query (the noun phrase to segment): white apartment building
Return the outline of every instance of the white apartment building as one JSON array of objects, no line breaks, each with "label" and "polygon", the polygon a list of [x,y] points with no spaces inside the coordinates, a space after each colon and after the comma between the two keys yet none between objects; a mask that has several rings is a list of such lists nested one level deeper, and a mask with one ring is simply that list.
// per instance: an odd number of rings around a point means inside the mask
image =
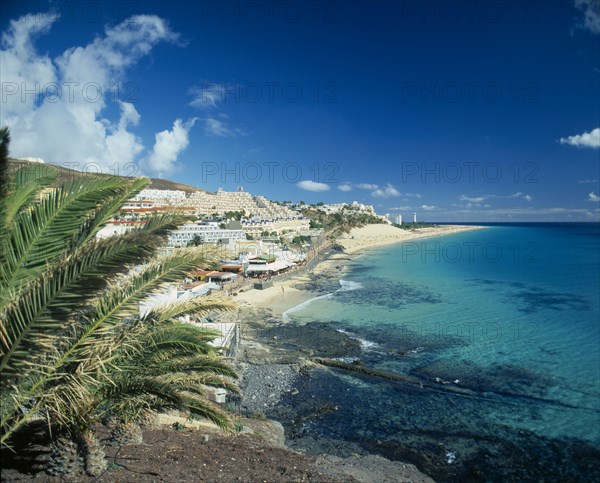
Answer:
[{"label": "white apartment building", "polygon": [[227,229],[220,229],[217,223],[210,222],[208,223],[203,222],[201,223],[188,223],[183,225],[176,230],[170,233],[168,239],[168,246],[175,247],[182,247],[187,245],[197,235],[202,239],[204,243],[214,243],[223,242],[230,243],[239,240],[246,240],[246,235],[243,230]]},{"label": "white apartment building", "polygon": [[277,236],[281,235],[285,232],[296,232],[294,233],[306,232],[309,228],[310,219],[309,220],[301,216],[300,217],[281,219],[270,220],[258,219],[242,220],[242,229],[249,235],[255,237],[259,236],[266,231],[270,233],[275,232]]},{"label": "white apartment building", "polygon": [[171,190],[149,189],[144,189],[134,197],[131,199],[136,201],[143,200],[185,200],[186,196],[185,191],[179,190]]},{"label": "white apartment building", "polygon": [[400,214],[386,214],[386,217],[391,223],[399,225],[402,225],[402,215]]},{"label": "white apartment building", "polygon": [[316,208],[323,211],[328,214],[331,214],[343,211],[343,210],[357,212],[362,212],[370,214],[376,217],[376,214],[373,205],[367,205],[363,204],[353,201],[352,203],[348,203],[326,204]]},{"label": "white apartment building", "polygon": [[107,238],[114,235],[121,235],[132,229],[142,226],[138,223],[130,222],[112,222],[103,227],[97,232],[96,237],[100,239]]},{"label": "white apartment building", "polygon": [[[147,189],[142,191],[124,206],[124,211],[138,212],[153,208],[169,206],[186,209],[186,213],[194,213],[198,216],[223,215],[228,212],[243,212],[241,227],[246,234],[256,237],[266,231],[270,233],[275,232],[278,236],[286,232],[306,232],[309,227],[309,220],[286,206],[280,205],[272,202],[263,196],[253,196],[249,193],[244,191],[240,187],[237,191],[229,192],[220,189],[215,193],[197,191],[186,197],[184,191]],[[201,224],[192,229],[179,230],[172,238],[173,246],[182,246],[196,234],[206,237],[206,242],[211,243],[218,238],[246,239],[236,232],[215,232],[218,228],[207,228],[206,224]]]},{"label": "white apartment building", "polygon": [[281,218],[297,218],[298,214],[286,207],[274,203],[262,196],[253,197],[250,193],[242,191],[229,192],[219,189],[216,193],[200,192],[192,193],[187,200],[187,205],[195,207],[198,215],[210,215],[215,213],[221,215],[227,212],[235,211],[240,212],[245,212],[246,218],[251,218],[256,217],[263,219],[271,220]]}]

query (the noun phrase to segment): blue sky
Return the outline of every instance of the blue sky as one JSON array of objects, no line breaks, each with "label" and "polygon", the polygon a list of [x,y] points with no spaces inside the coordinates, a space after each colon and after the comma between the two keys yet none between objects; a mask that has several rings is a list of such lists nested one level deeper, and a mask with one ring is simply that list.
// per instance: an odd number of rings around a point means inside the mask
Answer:
[{"label": "blue sky", "polygon": [[435,221],[599,221],[600,215],[600,4],[599,0],[383,2],[124,2],[75,1],[45,2],[7,2],[2,11],[2,105],[1,122],[12,127],[12,153],[79,168],[164,177],[208,189],[244,187],[247,191],[274,199],[335,202],[356,201],[374,205],[378,213],[419,213],[420,218]]}]

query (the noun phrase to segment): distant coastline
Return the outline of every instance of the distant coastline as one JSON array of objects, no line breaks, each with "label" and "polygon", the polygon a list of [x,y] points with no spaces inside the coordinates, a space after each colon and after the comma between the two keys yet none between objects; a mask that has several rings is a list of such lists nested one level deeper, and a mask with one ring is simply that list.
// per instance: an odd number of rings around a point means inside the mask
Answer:
[{"label": "distant coastline", "polygon": [[344,272],[344,266],[347,261],[367,251],[385,246],[440,236],[445,236],[486,228],[478,225],[469,226],[463,225],[438,225],[431,227],[417,229],[413,231],[405,230],[382,224],[372,224],[358,228],[354,228],[347,234],[337,239],[336,243],[343,248],[343,252],[329,253],[308,273],[301,274],[283,282],[275,282],[273,286],[263,290],[251,290],[239,293],[236,300],[254,308],[267,308],[279,315],[292,308],[313,298],[318,295],[308,291],[295,288],[295,285],[309,282],[312,275],[321,275],[333,271],[338,271],[341,279]]}]

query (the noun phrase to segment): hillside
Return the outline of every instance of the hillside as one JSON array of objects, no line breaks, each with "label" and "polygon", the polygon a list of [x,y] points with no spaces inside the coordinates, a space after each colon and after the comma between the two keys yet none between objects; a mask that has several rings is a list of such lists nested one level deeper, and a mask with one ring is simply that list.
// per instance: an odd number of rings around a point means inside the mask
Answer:
[{"label": "hillside", "polygon": [[[58,185],[68,180],[74,176],[85,176],[92,173],[86,173],[54,164],[38,163],[28,161],[19,159],[9,158],[9,165],[15,169],[22,166],[29,165],[39,166],[41,176],[47,167],[52,167],[59,172],[56,183]],[[200,189],[192,186],[168,180],[157,178],[150,178],[151,183],[147,188],[166,190],[180,190],[185,191],[187,195],[194,192],[201,191],[206,192],[207,190]],[[109,176],[107,173],[105,176]]]}]

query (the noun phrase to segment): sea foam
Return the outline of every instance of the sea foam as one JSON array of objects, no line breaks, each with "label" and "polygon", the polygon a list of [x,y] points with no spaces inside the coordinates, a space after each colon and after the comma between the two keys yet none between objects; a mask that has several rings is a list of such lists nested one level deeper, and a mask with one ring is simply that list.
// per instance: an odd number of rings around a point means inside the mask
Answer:
[{"label": "sea foam", "polygon": [[339,280],[340,288],[333,292],[323,295],[318,296],[305,301],[297,305],[290,308],[282,313],[282,320],[285,322],[291,322],[290,314],[294,313],[301,310],[309,305],[314,301],[324,299],[331,298],[335,293],[356,290],[357,290],[363,287],[359,282],[355,282],[346,280]]}]

